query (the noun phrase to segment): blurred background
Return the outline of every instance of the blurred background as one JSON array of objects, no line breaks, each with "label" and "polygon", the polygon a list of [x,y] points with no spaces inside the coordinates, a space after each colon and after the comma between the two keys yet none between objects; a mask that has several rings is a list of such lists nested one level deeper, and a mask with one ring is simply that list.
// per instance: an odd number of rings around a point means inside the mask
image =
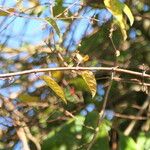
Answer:
[{"label": "blurred background", "polygon": [[[113,44],[110,39],[110,35],[113,22],[113,16],[105,7],[102,0],[27,0],[0,0],[0,74],[39,68],[72,66],[101,67],[113,67],[116,61],[118,66],[122,68],[146,73],[150,73],[150,0],[127,0],[121,1],[128,5],[132,12],[135,20],[132,27],[129,26],[129,20],[124,16],[128,25],[127,40],[123,41],[122,35],[118,26],[114,27],[112,36]],[[27,75],[5,78],[0,78],[0,149],[22,149],[22,143],[17,135],[17,127],[14,126],[13,117],[6,103],[6,99],[10,101],[14,108],[13,112],[18,111],[23,115],[22,119],[30,130],[31,133],[39,142],[44,150],[56,150],[85,149],[93,136],[98,118],[98,113],[102,106],[103,100],[110,76],[109,72],[94,72],[97,83],[97,94],[93,99],[82,78],[75,72],[68,71],[62,72],[58,71],[54,71],[50,73],[36,73]],[[104,150],[112,149],[112,143],[116,143],[120,149],[127,149],[134,150],[137,145],[139,145],[139,150],[146,150],[150,149],[150,107],[149,86],[150,88],[149,78],[142,78],[125,74],[116,74],[111,89],[105,113],[105,117],[95,144],[92,149],[97,150],[102,146]],[[63,89],[68,103],[66,106],[59,98],[39,77],[44,74],[50,75]],[[29,138],[30,149],[37,149],[36,144]],[[117,55],[113,45],[119,54]],[[53,18],[49,21],[48,22],[48,18]]]}]

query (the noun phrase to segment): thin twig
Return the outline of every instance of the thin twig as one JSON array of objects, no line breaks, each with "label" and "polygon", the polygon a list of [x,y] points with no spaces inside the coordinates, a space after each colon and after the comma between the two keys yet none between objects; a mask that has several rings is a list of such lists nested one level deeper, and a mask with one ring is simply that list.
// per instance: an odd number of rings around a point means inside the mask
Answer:
[{"label": "thin twig", "polygon": [[148,118],[149,117],[138,116],[128,115],[117,113],[115,113],[114,116],[119,118],[124,119],[137,120],[147,120]]},{"label": "thin twig", "polygon": [[109,35],[110,40],[112,45],[115,52],[115,59],[114,66],[116,66],[117,68],[118,64],[117,57],[121,54],[117,54],[120,53],[119,50],[118,51],[113,40],[112,35],[113,37],[114,28],[114,24],[112,24],[111,27],[110,31],[108,32],[110,32]]},{"label": "thin twig", "polygon": [[144,76],[142,72],[140,72],[124,69],[113,67],[56,67],[54,68],[47,68],[35,69],[20,71],[11,73],[1,74],[0,73],[0,78],[5,78],[15,76],[24,75],[34,73],[44,72],[55,71],[62,71],[73,70],[77,71],[81,70],[81,71],[85,70],[98,71],[103,71],[110,72],[112,71],[118,73],[123,73],[137,76],[146,78],[150,78],[150,74],[146,74],[145,72]]},{"label": "thin twig", "polygon": [[[133,78],[129,79],[125,79],[118,77],[113,77],[113,80],[118,82],[131,83],[132,84],[143,85],[147,87],[150,87],[150,83],[142,82],[139,80],[134,78],[133,80]],[[103,80],[108,80],[111,78],[108,76],[104,77],[96,77],[96,80],[100,80],[98,81]]]},{"label": "thin twig", "polygon": [[99,22],[100,20],[92,17],[82,16],[72,16],[68,17],[61,17],[56,19],[59,19],[64,20],[77,19],[87,19],[93,21]]},{"label": "thin twig", "polygon": [[66,12],[77,3],[80,1],[78,0],[76,1],[68,7],[62,12],[56,16],[56,18],[60,17],[62,15]]},{"label": "thin twig", "polygon": [[44,108],[49,106],[50,105],[46,102],[25,102],[23,103],[24,102],[16,104],[18,106],[27,107],[25,106],[34,107],[39,107]]},{"label": "thin twig", "polygon": [[150,87],[150,83],[141,82],[140,80],[136,79],[123,79],[118,77],[114,77],[113,80],[119,82],[132,83],[132,84],[143,85],[147,87]]}]

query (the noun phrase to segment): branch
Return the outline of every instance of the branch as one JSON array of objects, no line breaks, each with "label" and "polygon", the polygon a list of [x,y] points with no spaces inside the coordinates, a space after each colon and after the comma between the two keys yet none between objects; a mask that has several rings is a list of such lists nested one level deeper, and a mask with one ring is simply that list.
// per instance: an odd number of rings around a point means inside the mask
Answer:
[{"label": "branch", "polygon": [[13,121],[13,124],[16,130],[16,132],[21,142],[22,142],[23,150],[30,150],[30,148],[28,144],[28,140],[23,127],[22,128],[21,124],[20,120],[19,120],[21,116],[19,112],[19,114],[16,113],[16,110],[14,104],[8,99],[3,99],[4,103],[5,106],[7,111],[11,114],[11,117]]},{"label": "branch", "polygon": [[[137,113],[136,117],[138,117],[143,114],[143,113],[148,106],[149,106],[150,100],[150,93],[149,93],[146,100],[145,101],[142,106],[142,109]],[[125,128],[124,134],[128,136],[132,131],[137,122],[137,120],[135,120],[131,121],[131,122],[126,129]]]},{"label": "branch", "polygon": [[20,129],[16,129],[17,134],[22,143],[23,147],[23,150],[30,150],[28,143],[28,142],[24,129],[21,127],[18,128]]},{"label": "branch", "polygon": [[146,15],[136,14],[135,17],[139,17],[143,19],[147,19],[150,20],[150,16]]},{"label": "branch", "polygon": [[44,72],[55,71],[59,71],[57,70],[62,71],[73,70],[77,71],[81,70],[80,71],[86,70],[97,71],[102,71],[109,72],[113,71],[115,73],[121,73],[133,75],[146,78],[150,78],[150,74],[145,74],[147,73],[140,72],[124,69],[119,68],[115,67],[58,67],[54,68],[47,68],[35,69],[20,71],[11,73],[1,74],[0,73],[0,78],[4,78],[16,76],[29,74],[34,73]]},{"label": "branch", "polygon": [[77,1],[79,0],[76,1],[70,5],[62,12],[55,17],[57,18],[61,16],[71,8],[80,1]]},{"label": "branch", "polygon": [[41,150],[41,147],[39,142],[31,133],[29,128],[25,123],[24,130],[28,139],[32,141],[35,145],[37,150]]},{"label": "branch", "polygon": [[147,117],[140,116],[126,115],[118,113],[115,113],[115,117],[123,119],[137,120],[147,120],[149,118]]},{"label": "branch", "polygon": [[141,82],[140,80],[136,79],[124,79],[117,77],[113,77],[113,80],[118,82],[122,82],[135,84],[143,86],[150,87],[150,83]]},{"label": "branch", "polygon": [[[97,138],[99,132],[99,128],[103,120],[105,112],[106,105],[108,100],[108,98],[112,84],[113,79],[114,78],[112,78],[111,78],[109,82],[109,85],[106,91],[106,93],[104,99],[103,105],[101,111],[99,113],[99,117],[95,131],[95,132],[92,139],[89,144],[87,148],[87,150],[90,150],[94,144]],[[112,71],[112,76],[113,77],[113,73]]]},{"label": "branch", "polygon": [[7,110],[11,115],[12,121],[13,119],[13,124],[16,129],[17,134],[19,138],[22,142],[23,146],[23,150],[30,150],[29,143],[28,143],[30,139],[35,145],[37,150],[41,150],[41,147],[39,142],[31,133],[25,121],[25,117],[21,112],[17,110],[15,104],[14,106],[13,102],[8,99],[4,98],[6,99],[3,99],[5,106]]}]

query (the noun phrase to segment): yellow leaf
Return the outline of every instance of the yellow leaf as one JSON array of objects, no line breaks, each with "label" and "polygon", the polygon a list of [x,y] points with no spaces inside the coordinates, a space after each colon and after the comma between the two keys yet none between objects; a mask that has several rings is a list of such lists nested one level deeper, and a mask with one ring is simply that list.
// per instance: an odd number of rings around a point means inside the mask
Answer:
[{"label": "yellow leaf", "polygon": [[127,39],[126,26],[126,22],[124,18],[123,17],[123,11],[126,14],[130,21],[130,25],[132,25],[134,21],[133,15],[132,14],[130,10],[127,5],[123,3],[118,0],[104,0],[104,3],[106,7],[112,14],[116,19],[118,23],[118,24],[120,27],[123,37],[124,41],[125,40]]},{"label": "yellow leaf", "polygon": [[83,55],[85,56],[81,55],[78,51],[76,53],[75,51],[75,56],[78,62],[78,64],[83,63],[89,60],[89,56],[87,55]]},{"label": "yellow leaf", "polygon": [[26,94],[21,94],[17,97],[19,98],[21,102],[37,102],[41,100],[38,98],[39,97],[28,95],[30,94],[24,93]]},{"label": "yellow leaf", "polygon": [[89,56],[87,55],[86,54],[83,58],[84,63],[85,62],[89,60]]},{"label": "yellow leaf", "polygon": [[0,8],[0,16],[6,16],[10,15],[10,14],[15,12],[15,9],[14,8],[4,9]]},{"label": "yellow leaf", "polygon": [[120,5],[121,2],[117,0],[104,0],[104,3],[106,7],[114,16],[121,15],[122,15],[122,9]]},{"label": "yellow leaf", "polygon": [[62,71],[51,71],[51,75],[52,77],[57,83],[61,81],[64,75]]},{"label": "yellow leaf", "polygon": [[97,85],[94,74],[90,71],[82,71],[81,75],[84,80],[86,83],[92,95],[92,98],[95,96],[96,92]]},{"label": "yellow leaf", "polygon": [[56,82],[49,76],[44,75],[40,77],[42,78],[40,79],[43,79],[49,87],[53,90],[55,94],[59,97],[66,103],[67,103],[64,92],[61,87],[56,83],[58,82]]},{"label": "yellow leaf", "polygon": [[134,21],[134,18],[131,11],[127,5],[125,3],[123,9],[124,12],[127,16],[130,22],[130,26],[132,26]]},{"label": "yellow leaf", "polygon": [[30,0],[29,3],[31,6],[39,6],[40,5],[39,0]]}]

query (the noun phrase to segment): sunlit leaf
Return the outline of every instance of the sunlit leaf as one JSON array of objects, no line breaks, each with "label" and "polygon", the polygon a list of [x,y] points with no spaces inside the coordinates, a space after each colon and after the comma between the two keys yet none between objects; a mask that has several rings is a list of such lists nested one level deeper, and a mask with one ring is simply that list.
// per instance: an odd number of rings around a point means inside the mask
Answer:
[{"label": "sunlit leaf", "polygon": [[111,122],[109,122],[109,121],[104,119],[101,124],[100,123],[98,137],[94,145],[93,146],[93,150],[99,150],[100,147],[103,147],[104,150],[110,150],[109,143],[109,136],[108,132],[110,131],[111,127]]},{"label": "sunlit leaf", "polygon": [[41,76],[41,79],[43,79],[49,87],[53,90],[55,94],[59,97],[66,103],[67,103],[64,92],[61,87],[56,83],[58,82],[56,82],[49,76],[43,75],[45,76]]},{"label": "sunlit leaf", "polygon": [[83,56],[81,54],[77,53],[76,52],[76,57],[79,63],[83,61]]},{"label": "sunlit leaf", "polygon": [[92,95],[92,99],[95,95],[96,93],[96,91],[97,86],[94,74],[90,71],[83,71],[81,74],[82,77],[86,83],[88,87],[89,88]]},{"label": "sunlit leaf", "polygon": [[78,51],[76,54],[75,52],[75,56],[77,60],[78,64],[83,63],[89,60],[89,56],[87,55],[83,55],[85,56],[81,55]]},{"label": "sunlit leaf", "polygon": [[24,94],[25,93],[22,94],[21,93],[18,97],[21,102],[38,102],[40,100],[39,97],[35,96],[32,96],[26,93]]},{"label": "sunlit leaf", "polygon": [[[91,111],[93,112],[89,112],[86,117],[84,123],[85,126],[82,131],[82,141],[83,139],[85,143],[87,141],[90,142],[91,138],[92,137],[96,127],[97,127],[97,123],[99,118],[99,115],[97,111]],[[87,135],[88,132],[88,137]]]},{"label": "sunlit leaf", "polygon": [[127,16],[130,22],[131,27],[132,26],[134,21],[134,18],[132,13],[128,6],[125,4],[124,3],[123,10],[124,12]]},{"label": "sunlit leaf", "polygon": [[30,0],[29,3],[31,6],[36,6],[40,5],[39,1],[37,0]]},{"label": "sunlit leaf", "polygon": [[120,142],[119,140],[120,149],[123,150],[121,149],[126,150],[136,150],[137,148],[137,146],[135,142],[132,138],[133,137],[126,136],[121,133],[119,135]]},{"label": "sunlit leaf", "polygon": [[[91,141],[91,137],[93,137],[94,132],[95,134],[95,129],[97,126],[97,125],[99,118],[99,113],[97,111],[93,111],[88,113],[84,122],[84,127],[82,131],[82,137],[83,143],[87,143]],[[95,141],[94,145],[93,145],[91,150],[98,150],[102,147],[103,150],[109,150],[108,130],[109,131],[110,129],[110,123],[106,120],[104,119],[101,123],[100,127],[99,125],[99,130],[96,141]]]},{"label": "sunlit leaf", "polygon": [[138,148],[137,150],[149,150],[150,148],[150,132],[143,132],[139,133],[139,134],[137,138],[137,142]]},{"label": "sunlit leaf", "polygon": [[88,92],[89,92],[89,87],[88,89],[87,85],[82,77],[75,77],[77,78],[72,78],[69,82],[69,84],[74,86],[76,90],[80,91],[84,91],[85,93],[85,91]]},{"label": "sunlit leaf", "polygon": [[104,0],[104,3],[106,7],[112,14],[116,19],[120,27],[121,31],[123,35],[124,40],[126,40],[127,37],[126,32],[126,25],[125,21],[123,17],[122,8],[122,4],[121,6],[122,3],[117,0]]},{"label": "sunlit leaf", "polygon": [[60,35],[60,31],[55,19],[51,18],[46,18],[46,20],[45,18],[46,22],[52,26],[56,32],[59,37]]},{"label": "sunlit leaf", "polygon": [[5,9],[0,8],[0,16],[6,16],[10,15],[10,14],[15,12],[15,9],[14,8],[10,8],[5,10]]},{"label": "sunlit leaf", "polygon": [[85,62],[89,60],[89,56],[87,55],[86,54],[83,58],[84,63]]},{"label": "sunlit leaf", "polygon": [[62,79],[64,75],[62,71],[51,71],[51,75],[54,80],[55,78],[55,81],[60,82]]},{"label": "sunlit leaf", "polygon": [[126,22],[123,16],[123,11],[126,14],[130,21],[130,25],[132,25],[134,21],[133,15],[132,14],[130,10],[127,5],[123,3],[118,0],[104,0],[104,3],[106,7],[112,14],[116,19],[118,24],[120,27],[123,37],[124,41],[125,40],[127,39],[126,26]]}]

